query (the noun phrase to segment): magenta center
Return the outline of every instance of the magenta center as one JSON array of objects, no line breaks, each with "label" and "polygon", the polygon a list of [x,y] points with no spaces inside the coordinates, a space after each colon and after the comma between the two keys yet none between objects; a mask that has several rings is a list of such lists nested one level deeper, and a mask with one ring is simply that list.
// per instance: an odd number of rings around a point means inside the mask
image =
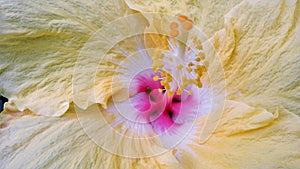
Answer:
[{"label": "magenta center", "polygon": [[159,80],[154,82],[153,77],[155,76],[159,76],[159,73],[156,73],[151,69],[141,72],[135,76],[131,83],[130,87],[130,91],[132,95],[130,102],[137,111],[136,116],[137,119],[141,119],[141,118],[151,125],[156,132],[161,133],[174,127],[181,125],[185,122],[190,120],[191,114],[194,118],[195,112],[193,106],[196,101],[194,97],[186,92],[184,92],[180,95],[168,96],[167,92],[161,84]]}]

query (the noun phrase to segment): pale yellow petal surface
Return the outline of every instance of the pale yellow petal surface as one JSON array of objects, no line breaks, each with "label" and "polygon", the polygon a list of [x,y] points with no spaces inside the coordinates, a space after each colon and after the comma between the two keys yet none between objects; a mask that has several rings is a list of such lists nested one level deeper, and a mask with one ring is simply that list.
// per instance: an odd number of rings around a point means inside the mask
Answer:
[{"label": "pale yellow petal surface", "polygon": [[[217,32],[214,37],[203,45],[206,58],[209,63],[208,69],[212,73],[219,58],[221,60],[226,79],[226,86],[227,98],[236,101],[226,101],[224,111],[221,120],[211,124],[200,118],[197,124],[201,126],[219,124],[209,139],[205,143],[195,139],[193,143],[189,143],[190,150],[188,151],[185,146],[179,148],[182,160],[187,168],[221,168],[300,168],[300,153],[299,149],[300,141],[300,124],[299,113],[300,107],[299,96],[300,52],[299,1],[244,1],[231,10],[225,17],[225,28]],[[201,130],[195,138],[199,138],[203,134]],[[212,43],[213,47],[208,44]]]},{"label": "pale yellow petal surface", "polygon": [[[252,168],[300,168],[300,125],[299,82],[300,76],[299,1],[292,0],[286,1],[269,1],[245,0],[231,10],[224,18],[224,24],[219,22],[229,10],[237,1],[203,3],[201,8],[193,0],[190,3],[157,1],[152,4],[148,1],[136,1],[126,0],[127,4],[132,8],[140,11],[163,12],[169,12],[173,15],[184,14],[194,18],[201,25],[202,20],[196,18],[199,7],[199,18],[213,18],[214,22],[209,19],[205,20],[203,30],[208,29],[205,33],[213,37],[202,45],[208,65],[208,72],[213,77],[214,95],[228,96],[223,110],[222,104],[214,103],[224,113],[218,118],[212,118],[214,123],[208,123],[207,119],[212,113],[198,118],[196,125],[197,130],[195,135],[189,136],[177,147],[176,159],[171,152],[156,157],[144,159],[132,159],[119,157],[105,151],[98,146],[87,136],[79,122],[75,113],[71,110],[61,118],[36,116],[32,114],[2,114],[0,134],[3,139],[0,143],[0,164],[4,164],[4,168],[53,168],[181,168]],[[78,19],[60,13],[55,21],[59,20],[59,29],[53,33],[50,28],[53,21],[44,20],[36,21],[26,9],[25,15],[30,14],[25,21],[14,23],[14,14],[4,16],[8,18],[1,30],[1,47],[3,46],[1,53],[0,78],[9,80],[0,82],[1,92],[10,98],[10,105],[22,110],[27,108],[38,114],[49,115],[62,115],[67,109],[72,96],[71,83],[74,64],[78,55],[78,51],[88,39],[92,32],[103,24],[87,24],[77,23]],[[112,73],[102,73],[96,75],[100,78],[104,78],[98,83],[96,94],[101,98],[90,98],[90,90],[95,83],[86,83],[89,79],[94,80],[92,76],[86,76],[79,71],[78,81],[79,87],[79,93],[86,93],[76,102],[84,108],[89,105],[88,101],[101,103],[104,108],[110,97],[111,79]],[[80,62],[79,67],[89,66],[87,72],[94,71],[96,64],[92,58],[96,52],[105,52],[100,49],[93,51],[98,44],[96,37],[85,46],[87,59]],[[207,126],[217,127],[206,141],[199,139],[206,131]],[[120,147],[125,149],[137,146],[120,142]],[[107,34],[119,36],[116,30],[120,27],[115,27]],[[104,136],[103,141],[110,145],[114,140]],[[121,55],[112,52],[108,55],[119,59]],[[39,23],[35,29],[25,24]],[[93,11],[81,9],[75,16],[81,16],[80,12]],[[224,87],[223,70],[226,78],[226,91]],[[110,65],[104,65],[108,68],[116,68]],[[123,92],[118,87],[115,92]],[[18,4],[12,4],[17,10]],[[62,7],[70,10],[81,5],[72,8]],[[24,23],[23,27],[16,26]],[[49,17],[45,12],[45,19]],[[92,25],[87,28],[83,25]]]},{"label": "pale yellow petal surface", "polygon": [[105,25],[91,36],[91,37],[82,48],[75,65],[73,81],[72,80],[74,99],[74,103],[78,106],[85,109],[90,105],[94,103],[100,103],[105,108],[107,107],[107,103],[113,93],[125,92],[119,83],[116,88],[112,89],[112,83],[116,80],[114,75],[119,74],[123,63],[126,58],[121,51],[125,51],[131,55],[136,54],[138,45],[134,38],[135,35],[143,34],[148,23],[142,14],[137,13],[113,21]]},{"label": "pale yellow petal surface", "polygon": [[46,0],[40,1],[28,0],[30,1],[15,0],[11,1],[10,0],[1,1],[0,10],[0,61],[0,93],[9,99],[9,103],[5,105],[7,109],[14,109],[22,111],[28,109],[37,114],[41,114],[49,116],[57,116],[61,115],[67,110],[72,99],[72,79],[75,63],[82,47],[87,42],[91,35],[105,24],[130,12],[123,2],[119,1],[98,1],[90,0],[82,2],[77,0],[72,2],[63,0],[55,1],[50,1]]},{"label": "pale yellow petal surface", "polygon": [[243,0],[220,0],[216,1],[208,0],[185,0],[181,1],[167,0],[126,0],[126,2],[130,8],[134,9],[141,12],[152,12],[163,13],[172,16],[176,17],[180,15],[185,15],[192,19],[195,24],[209,37],[213,36],[216,31],[223,28],[224,22],[224,15],[230,11],[235,5],[239,4]]},{"label": "pale yellow petal surface", "polygon": [[[299,168],[300,164],[300,154],[299,150],[300,142],[299,140],[300,136],[300,121],[299,117],[283,108],[278,107],[276,111],[272,112],[269,112],[264,109],[260,109],[249,106],[243,103],[232,101],[226,101],[223,115],[216,130],[210,139],[204,143],[199,143],[199,141],[195,139],[188,146],[193,151],[186,151],[186,148],[179,148],[180,156],[186,168],[209,168],[224,169],[229,168],[233,169],[240,168],[263,168],[267,169],[280,168]],[[205,124],[205,119],[199,119],[198,124]],[[199,130],[196,139],[201,134],[201,130]]]},{"label": "pale yellow petal surface", "polygon": [[[93,141],[84,131],[78,120],[74,111],[70,110],[63,116],[58,118],[54,117],[50,117],[36,116],[32,114],[21,113],[1,114],[0,119],[0,134],[2,139],[0,143],[0,151],[1,149],[0,160],[1,168],[12,168],[16,169],[27,168],[94,168],[96,169],[101,168],[147,169],[166,168],[180,168],[180,165],[171,152],[167,152],[159,156],[141,159],[137,158],[127,158],[118,156],[106,151],[96,144]],[[126,149],[130,149],[132,148],[122,144],[116,144],[115,147],[121,146]],[[98,133],[102,137],[106,137],[102,133]],[[108,144],[111,140],[106,140]]]},{"label": "pale yellow petal surface", "polygon": [[[299,1],[292,0],[290,1],[244,1],[229,12],[225,18],[225,28],[217,33],[211,40],[222,61],[223,67],[225,73],[227,90],[229,99],[238,100],[255,107],[261,107],[274,112],[278,106],[282,106],[291,112],[300,115],[300,84],[300,47],[300,28],[299,9],[300,11]],[[207,53],[212,52],[213,48],[206,48]]]}]

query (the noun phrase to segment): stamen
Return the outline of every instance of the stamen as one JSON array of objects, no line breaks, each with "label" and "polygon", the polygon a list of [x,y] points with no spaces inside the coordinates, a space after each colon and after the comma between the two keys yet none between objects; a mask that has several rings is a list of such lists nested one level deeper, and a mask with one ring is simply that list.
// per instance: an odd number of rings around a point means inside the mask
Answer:
[{"label": "stamen", "polygon": [[177,24],[179,23],[173,22],[170,24],[170,29],[173,30],[173,29],[177,29],[179,25]]},{"label": "stamen", "polygon": [[194,65],[191,61],[188,65],[189,67],[194,66]]},{"label": "stamen", "polygon": [[154,72],[156,73],[160,70],[158,68],[154,68]]},{"label": "stamen", "polygon": [[158,81],[159,80],[159,76],[154,76],[153,79],[154,81]]},{"label": "stamen", "polygon": [[168,96],[170,97],[174,95],[174,91],[168,91]]},{"label": "stamen", "polygon": [[177,37],[179,35],[179,31],[177,30],[171,30],[170,35],[170,37],[174,38],[172,37]]},{"label": "stamen", "polygon": [[[192,91],[186,90],[186,86],[195,85],[200,88],[202,86],[201,79],[203,72],[205,72],[204,64],[201,58],[203,58],[201,51],[199,52],[202,48],[201,41],[197,41],[197,44],[187,45],[190,41],[188,41],[189,32],[193,27],[193,21],[186,16],[180,15],[177,19],[178,21],[171,22],[169,26],[170,31],[169,33],[168,48],[168,52],[166,52],[162,55],[153,56],[153,64],[152,66],[155,72],[159,72],[161,74],[158,76],[154,76],[153,79],[155,82],[160,80],[160,84],[164,87],[164,90],[159,90],[160,92],[167,91],[168,96],[172,96],[176,92],[179,96],[184,91],[192,95]],[[201,45],[201,49],[197,48]],[[195,53],[197,50],[197,54]]]},{"label": "stamen", "polygon": [[180,87],[176,92],[177,95],[181,95],[183,91]]},{"label": "stamen", "polygon": [[182,15],[178,16],[178,21],[183,22],[187,20],[189,18],[185,17],[187,16]]},{"label": "stamen", "polygon": [[201,57],[200,59],[199,57],[195,59],[196,62],[200,62],[201,61]]},{"label": "stamen", "polygon": [[188,19],[188,20],[183,23],[182,28],[187,31],[191,30],[193,27],[193,22],[192,21]]}]

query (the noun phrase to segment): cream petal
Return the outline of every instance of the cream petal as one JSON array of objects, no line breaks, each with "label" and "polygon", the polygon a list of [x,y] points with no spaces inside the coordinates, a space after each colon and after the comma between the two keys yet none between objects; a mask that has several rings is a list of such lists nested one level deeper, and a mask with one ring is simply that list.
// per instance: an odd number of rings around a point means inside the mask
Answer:
[{"label": "cream petal", "polygon": [[251,107],[247,105],[244,103],[233,101],[227,100],[225,103],[224,114],[223,114],[219,124],[221,126],[213,132],[216,134],[223,133],[228,136],[262,128],[269,125],[275,120],[278,118],[278,111],[277,111],[273,113],[269,112],[264,109]]},{"label": "cream petal", "polygon": [[77,60],[80,50],[90,37],[91,35],[105,24],[132,12],[125,6],[124,2],[118,0],[101,2],[90,0],[82,2],[76,1],[59,0],[54,2],[49,0],[35,1],[36,0],[22,1],[16,0],[10,1],[6,0],[1,2],[0,13],[1,30],[0,28],[0,80],[0,93],[10,99],[6,106],[7,109],[12,109],[23,110],[28,109],[35,113],[50,116],[60,116],[67,110],[72,99],[72,79],[74,66]]},{"label": "cream petal", "polygon": [[[105,108],[107,108],[107,101],[115,94],[119,94],[119,98],[128,97],[128,86],[133,77],[140,71],[149,68],[150,64],[147,61],[151,59],[144,56],[139,56],[137,52],[145,50],[136,48],[140,47],[134,37],[140,34],[144,34],[144,30],[148,23],[142,15],[137,13],[116,20],[105,25],[92,36],[82,49],[80,55],[77,60],[74,71],[73,85],[74,97],[74,103],[80,107],[85,109],[95,103],[100,103]],[[125,74],[125,77],[120,76]]]},{"label": "cream petal", "polygon": [[[281,4],[277,1],[244,1],[226,16],[225,29],[218,32],[211,40],[214,46],[204,45],[204,49],[207,55],[216,58],[206,58],[211,61],[208,69],[217,72],[211,76],[222,77],[219,65],[215,66],[217,56],[212,51],[217,50],[223,63],[229,92],[228,98],[236,101],[226,101],[225,107],[222,118],[211,119],[219,120],[214,123],[207,123],[205,115],[198,119],[197,125],[200,129],[196,130],[197,136],[189,137],[174,152],[180,162],[184,164],[186,168],[232,168],[261,168],[277,168],[284,167],[297,168],[300,163],[298,150],[299,144],[299,118],[289,111],[295,112],[299,111],[299,105],[296,101],[299,91],[297,79],[293,76],[299,71],[296,66],[299,61],[299,49],[295,49],[299,44],[298,10],[295,6],[300,7],[293,1],[285,1]],[[82,130],[76,115],[71,112],[60,118],[48,118],[30,115],[1,115],[1,134],[9,139],[0,142],[1,152],[6,152],[0,155],[1,164],[5,164],[7,168],[20,168],[24,166],[31,168],[37,166],[41,168],[49,167],[68,168],[119,168],[130,167],[151,168],[157,168],[156,164],[161,166],[178,165],[171,153],[156,158],[131,160],[118,157],[110,154],[96,146]],[[217,127],[206,142],[199,142],[199,138],[205,131],[204,125],[217,125],[209,128]],[[109,80],[102,83],[110,87]],[[105,140],[109,145],[113,139]],[[292,102],[287,102],[286,98],[291,98]],[[107,89],[102,88],[103,94]],[[105,73],[100,76],[105,78]],[[218,82],[216,77],[213,82]],[[282,93],[274,92],[275,89]],[[278,107],[282,104],[285,108]]]},{"label": "cream petal", "polygon": [[300,63],[300,40],[299,36],[300,32],[299,5],[299,1],[292,0],[288,1],[248,1],[246,0],[231,10],[225,17],[225,28],[217,32],[210,42],[213,43],[214,48],[207,48],[206,53],[216,50],[222,62],[226,78],[226,83],[229,99],[242,101],[252,106],[261,107],[271,111],[275,111],[277,106],[281,105],[293,113],[300,115],[299,93],[300,89],[299,83],[300,77],[300,71],[299,67]]},{"label": "cream petal", "polygon": [[129,7],[135,10],[142,12],[148,12],[163,13],[172,16],[185,15],[192,19],[197,26],[205,33],[207,37],[213,36],[215,32],[223,28],[224,24],[223,20],[225,14],[229,12],[233,7],[243,1],[241,0],[221,0],[215,1],[207,0],[195,1],[185,0],[181,1],[165,0],[156,1],[146,0],[125,0]]},{"label": "cream petal", "polygon": [[[223,115],[216,130],[209,140],[203,143],[199,143],[198,139],[202,133],[202,129],[198,130],[194,137],[197,138],[184,144],[184,146],[178,148],[178,157],[186,168],[216,168],[218,169],[227,168],[298,168],[300,164],[300,152],[298,151],[300,144],[300,118],[287,110],[283,108],[278,108],[276,112],[269,112],[263,109],[257,109],[243,103],[232,101],[226,101]],[[205,124],[205,119],[199,119],[197,124]]]},{"label": "cream petal", "polygon": [[[19,113],[1,114],[0,119],[1,128],[0,129],[1,138],[0,147],[1,152],[0,157],[1,168],[87,168],[126,168],[130,169],[135,168],[172,168],[180,166],[171,152],[167,152],[158,156],[146,158],[127,158],[116,155],[106,151],[96,144],[85,132],[79,122],[75,112],[70,111],[61,117],[50,117],[38,116],[31,114]],[[120,145],[115,145],[115,147],[121,146],[128,149],[132,148],[131,146],[125,145],[120,141]],[[111,142],[113,140],[106,140],[107,142]]]}]

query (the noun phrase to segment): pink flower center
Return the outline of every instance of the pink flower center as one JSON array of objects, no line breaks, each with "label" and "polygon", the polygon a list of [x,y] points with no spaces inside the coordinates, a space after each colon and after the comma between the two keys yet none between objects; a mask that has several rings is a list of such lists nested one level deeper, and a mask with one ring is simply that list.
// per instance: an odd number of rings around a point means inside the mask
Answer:
[{"label": "pink flower center", "polygon": [[199,103],[196,97],[187,93],[189,92],[183,92],[179,95],[175,94],[171,96],[168,95],[166,89],[161,85],[160,80],[154,81],[152,77],[159,76],[159,73],[156,73],[151,69],[141,72],[135,76],[132,81],[130,87],[130,91],[132,96],[130,100],[131,105],[137,110],[137,114],[134,116],[138,119],[142,119],[152,126],[152,127],[157,133],[161,133],[167,131],[171,131],[173,127],[177,127],[181,125],[186,122],[191,121],[195,119],[197,114],[197,107]]}]

